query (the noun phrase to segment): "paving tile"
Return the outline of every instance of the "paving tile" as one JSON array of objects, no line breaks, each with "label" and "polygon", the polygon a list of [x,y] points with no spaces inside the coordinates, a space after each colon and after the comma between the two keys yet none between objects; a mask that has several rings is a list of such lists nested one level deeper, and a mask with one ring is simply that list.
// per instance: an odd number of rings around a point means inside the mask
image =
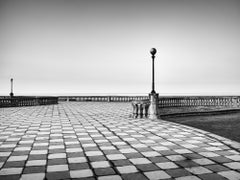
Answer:
[{"label": "paving tile", "polygon": [[26,166],[42,166],[46,165],[46,160],[30,160],[32,161],[27,161],[26,164]]},{"label": "paving tile", "polygon": [[51,172],[64,171],[68,171],[68,165],[66,164],[62,165],[55,165],[47,166],[47,172]]},{"label": "paving tile", "polygon": [[126,157],[122,154],[112,154],[105,156],[110,160],[115,160],[126,159]]},{"label": "paving tile", "polygon": [[24,156],[10,156],[8,160],[9,161],[23,161],[27,160],[28,156],[26,155]]},{"label": "paving tile", "polygon": [[213,172],[208,169],[200,166],[195,167],[185,168],[187,170],[192,173],[197,175],[202,174],[210,173]]},{"label": "paving tile", "polygon": [[203,180],[225,180],[227,179],[222,176],[218,174],[203,174],[198,176]]},{"label": "paving tile", "polygon": [[66,153],[53,153],[55,154],[50,154],[48,155],[48,159],[53,159],[62,158],[66,158]]},{"label": "paving tile", "polygon": [[45,173],[46,171],[46,166],[28,166],[24,168],[23,172],[24,174],[37,173]]},{"label": "paving tile", "polygon": [[122,176],[123,180],[148,180],[148,178],[144,175],[140,173],[131,173],[127,174],[123,174]]},{"label": "paving tile", "polygon": [[186,176],[177,178],[174,180],[201,180],[199,177],[195,176],[194,176],[190,175],[192,176]]},{"label": "paving tile", "polygon": [[0,175],[10,175],[17,174],[21,174],[23,168],[4,168],[0,170]]},{"label": "paving tile", "polygon": [[82,178],[89,177],[93,176],[93,174],[92,170],[88,169],[83,169],[85,170],[71,170],[70,173],[70,177],[73,178]]},{"label": "paving tile", "polygon": [[45,177],[45,173],[34,173],[30,174],[24,174],[22,175],[20,180],[34,180],[32,179],[37,180],[43,180]]},{"label": "paving tile", "polygon": [[121,176],[117,175],[110,175],[108,176],[102,176],[98,177],[98,180],[122,180]]},{"label": "paving tile", "polygon": [[124,174],[133,173],[138,172],[138,171],[135,166],[129,165],[128,166],[124,166],[116,167],[119,172],[119,173]]},{"label": "paving tile", "polygon": [[205,165],[214,164],[216,163],[206,158],[202,158],[200,159],[193,159],[193,161],[200,165]]},{"label": "paving tile", "polygon": [[132,163],[136,165],[141,164],[149,164],[152,162],[150,161],[146,158],[135,158],[133,159],[129,159]]},{"label": "paving tile", "polygon": [[169,169],[178,168],[178,167],[175,163],[171,162],[163,162],[161,163],[156,163],[156,165],[162,169]]},{"label": "paving tile", "polygon": [[177,168],[179,169],[170,169],[166,170],[167,174],[168,174],[172,177],[176,178],[179,177],[189,176],[192,174],[190,172],[184,169]]},{"label": "paving tile", "polygon": [[68,179],[70,179],[70,173],[67,171],[63,171],[65,172],[48,172],[46,175],[46,179],[49,180],[60,180],[65,179],[63,180]]},{"label": "paving tile", "polygon": [[233,162],[229,163],[226,163],[222,164],[230,168],[235,170],[240,169],[240,162]]},{"label": "paving tile", "polygon": [[171,178],[171,176],[170,176],[165,172],[161,170],[157,170],[159,171],[154,171],[144,172],[145,176],[147,176],[149,179],[154,180],[164,179]]},{"label": "paving tile", "polygon": [[95,168],[103,168],[110,167],[110,165],[108,161],[99,161],[95,162],[91,162],[92,167]]},{"label": "paving tile", "polygon": [[87,162],[87,161],[86,157],[71,157],[73,158],[68,158],[68,162],[71,163],[82,163]]},{"label": "paving tile", "polygon": [[101,176],[112,175],[116,174],[116,173],[113,168],[107,167],[109,168],[98,168],[94,169],[94,171],[97,176]]},{"label": "paving tile", "polygon": [[149,171],[153,171],[161,169],[159,167],[152,163],[150,164],[142,164],[136,165],[137,169],[138,169],[143,172]]},{"label": "paving tile", "polygon": [[165,157],[172,161],[181,161],[186,159],[184,156],[180,155],[169,155],[171,156],[167,156]]}]

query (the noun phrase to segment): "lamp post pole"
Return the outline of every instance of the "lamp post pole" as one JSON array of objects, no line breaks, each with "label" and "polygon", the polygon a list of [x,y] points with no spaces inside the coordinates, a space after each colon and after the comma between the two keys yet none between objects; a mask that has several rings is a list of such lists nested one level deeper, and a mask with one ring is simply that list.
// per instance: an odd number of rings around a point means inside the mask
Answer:
[{"label": "lamp post pole", "polygon": [[155,55],[157,51],[155,48],[152,48],[150,51],[150,52],[152,56],[152,90],[150,94],[149,93],[150,104],[148,112],[148,117],[151,119],[157,119],[159,114],[158,111],[158,95],[155,91],[155,69],[154,65]]},{"label": "lamp post pole", "polygon": [[154,78],[155,74],[155,70],[154,65],[155,56],[156,52],[157,52],[155,48],[152,48],[150,51],[150,52],[152,55],[152,89],[151,93],[153,94],[156,93],[155,90],[155,76]]},{"label": "lamp post pole", "polygon": [[10,97],[12,98],[14,96],[13,91],[13,78],[10,79],[11,84],[11,88]]}]

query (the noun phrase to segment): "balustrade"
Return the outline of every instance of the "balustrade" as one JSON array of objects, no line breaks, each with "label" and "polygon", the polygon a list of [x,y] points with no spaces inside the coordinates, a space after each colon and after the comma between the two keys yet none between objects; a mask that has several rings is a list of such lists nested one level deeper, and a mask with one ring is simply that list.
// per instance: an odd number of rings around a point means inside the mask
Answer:
[{"label": "balustrade", "polygon": [[58,97],[16,97],[18,96],[11,98],[0,98],[0,107],[11,107],[28,106],[44,105],[57,104],[58,102]]}]

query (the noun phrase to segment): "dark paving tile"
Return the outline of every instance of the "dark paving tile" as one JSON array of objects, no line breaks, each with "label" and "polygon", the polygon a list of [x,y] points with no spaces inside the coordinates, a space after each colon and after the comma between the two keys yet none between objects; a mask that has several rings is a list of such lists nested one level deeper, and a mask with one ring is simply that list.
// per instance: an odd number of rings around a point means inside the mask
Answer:
[{"label": "dark paving tile", "polygon": [[230,170],[229,169],[221,165],[218,164],[214,165],[209,165],[204,167],[214,172],[226,171]]},{"label": "dark paving tile", "polygon": [[68,179],[72,179],[70,177],[70,173],[67,171],[63,171],[65,172],[55,172],[47,173],[46,176],[47,180],[59,180]]},{"label": "dark paving tile", "polygon": [[164,157],[159,156],[157,157],[151,157],[147,158],[152,162],[154,163],[165,162],[169,162],[169,159],[168,159]]},{"label": "dark paving tile", "polygon": [[113,166],[121,166],[132,165],[132,163],[128,160],[124,160],[126,159],[122,160],[115,160],[111,162],[115,165]]},{"label": "dark paving tile", "polygon": [[25,167],[23,171],[23,174],[36,173],[44,173],[46,171],[46,167],[44,166],[32,166],[30,167]]},{"label": "dark paving tile", "polygon": [[146,171],[150,171],[159,170],[159,167],[151,163],[152,164],[147,164],[137,165],[136,167],[140,170],[144,172]]},{"label": "dark paving tile", "polygon": [[47,163],[49,165],[54,165],[63,164],[67,164],[67,159],[63,158],[58,158],[56,159],[49,159]]},{"label": "dark paving tile", "polygon": [[106,159],[106,157],[104,156],[90,156],[88,157],[90,162],[91,160],[92,162],[95,161],[105,161]]},{"label": "dark paving tile", "polygon": [[24,167],[25,161],[16,161],[12,162],[6,162],[3,167],[3,168],[7,168],[20,167]]},{"label": "dark paving tile", "polygon": [[148,180],[148,178],[142,174],[140,173],[133,173],[129,174],[123,174],[122,177],[124,180]]},{"label": "dark paving tile", "polygon": [[72,170],[89,169],[90,167],[88,163],[70,163],[69,165],[69,169]]},{"label": "dark paving tile", "polygon": [[222,176],[217,174],[211,174],[213,173],[209,174],[203,174],[198,176],[203,180],[226,180],[226,178]]},{"label": "dark paving tile", "polygon": [[184,169],[168,169],[170,170],[166,170],[167,174],[168,174],[172,177],[177,178],[177,177],[188,176],[192,174],[188,171]]},{"label": "dark paving tile", "polygon": [[13,175],[1,176],[0,174],[0,180],[19,180],[20,179],[20,175]]},{"label": "dark paving tile", "polygon": [[96,168],[98,169],[94,169],[95,174],[98,176],[111,175],[116,174],[114,170],[111,168]]},{"label": "dark paving tile", "polygon": [[182,161],[176,161],[175,163],[182,167],[186,168],[190,167],[199,166],[198,164],[190,160],[184,160]]}]

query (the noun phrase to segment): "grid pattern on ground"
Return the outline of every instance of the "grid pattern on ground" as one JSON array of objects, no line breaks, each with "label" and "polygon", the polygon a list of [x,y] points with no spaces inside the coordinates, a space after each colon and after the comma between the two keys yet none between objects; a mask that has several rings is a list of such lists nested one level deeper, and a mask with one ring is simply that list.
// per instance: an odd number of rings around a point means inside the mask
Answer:
[{"label": "grid pattern on ground", "polygon": [[12,108],[4,108],[0,109],[0,179],[79,179],[77,178],[106,180],[135,179],[141,180],[148,179],[175,179],[179,180],[190,179],[228,179],[232,180],[236,179],[240,179],[240,155],[239,150],[226,145],[226,139],[217,139],[209,133],[197,129],[182,125],[161,120],[138,119],[134,119],[129,116],[131,112],[131,105],[127,103],[68,102],[55,105]]}]

